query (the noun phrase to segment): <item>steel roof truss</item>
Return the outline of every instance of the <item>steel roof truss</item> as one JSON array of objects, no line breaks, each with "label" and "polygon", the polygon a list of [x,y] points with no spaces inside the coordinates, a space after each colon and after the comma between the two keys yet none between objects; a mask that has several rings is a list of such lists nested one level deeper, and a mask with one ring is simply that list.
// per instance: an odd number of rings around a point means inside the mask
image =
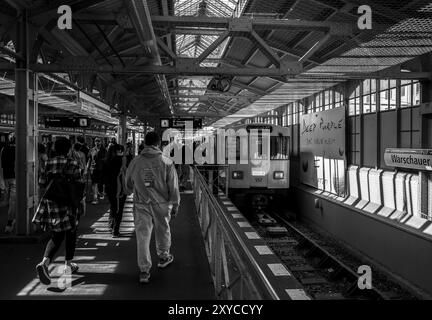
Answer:
[{"label": "steel roof truss", "polygon": [[250,33],[251,38],[252,42],[254,39],[256,43],[259,47],[262,52],[269,60],[269,61],[277,67],[280,68],[281,64],[280,58],[279,57],[271,47],[253,30]]},{"label": "steel roof truss", "polygon": [[230,31],[226,31],[221,35],[209,46],[201,53],[201,55],[196,58],[196,64],[199,64],[206,58],[229,37],[230,33]]}]

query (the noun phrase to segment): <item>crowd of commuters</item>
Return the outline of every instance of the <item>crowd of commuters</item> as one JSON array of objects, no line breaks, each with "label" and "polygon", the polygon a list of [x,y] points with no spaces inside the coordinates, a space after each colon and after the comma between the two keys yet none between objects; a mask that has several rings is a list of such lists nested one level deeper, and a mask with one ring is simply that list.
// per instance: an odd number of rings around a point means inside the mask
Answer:
[{"label": "crowd of commuters", "polygon": [[[173,162],[162,154],[159,135],[153,131],[146,135],[145,140],[140,146],[138,156],[135,156],[133,144],[129,142],[124,146],[111,139],[106,147],[99,138],[94,139],[93,144],[89,149],[83,137],[78,137],[75,143],[64,137],[57,137],[54,142],[38,145],[39,204],[32,220],[41,230],[50,232],[50,238],[45,248],[41,261],[36,267],[37,275],[43,284],[51,284],[49,266],[63,243],[65,248],[65,272],[76,273],[80,267],[73,262],[80,218],[85,214],[87,200],[95,205],[106,196],[109,202],[109,219],[108,226],[113,238],[121,237],[120,228],[127,195],[133,194],[134,214],[134,221],[138,251],[137,256],[140,283],[148,283],[150,278],[150,269],[152,265],[150,250],[150,241],[153,228],[155,229],[156,250],[159,258],[158,267],[163,269],[173,262],[174,258],[170,251],[171,241],[170,221],[176,216],[180,202],[179,181],[176,169]],[[10,133],[7,145],[2,148],[0,156],[1,168],[0,180],[6,193],[5,201],[8,205],[8,220],[5,231],[11,233],[15,226],[15,135]],[[91,198],[86,196],[90,188]]]}]

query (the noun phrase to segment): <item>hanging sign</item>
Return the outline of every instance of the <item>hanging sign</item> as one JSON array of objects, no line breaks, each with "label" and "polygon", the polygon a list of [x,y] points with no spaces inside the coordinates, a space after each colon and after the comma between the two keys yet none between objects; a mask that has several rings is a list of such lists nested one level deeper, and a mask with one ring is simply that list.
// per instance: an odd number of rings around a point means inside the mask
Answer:
[{"label": "hanging sign", "polygon": [[432,149],[386,149],[384,155],[384,160],[386,165],[392,167],[397,167],[402,168],[413,169],[421,171],[432,171]]},{"label": "hanging sign", "polygon": [[90,119],[86,117],[50,117],[45,119],[45,127],[47,128],[51,127],[64,128],[88,128],[90,125]]}]

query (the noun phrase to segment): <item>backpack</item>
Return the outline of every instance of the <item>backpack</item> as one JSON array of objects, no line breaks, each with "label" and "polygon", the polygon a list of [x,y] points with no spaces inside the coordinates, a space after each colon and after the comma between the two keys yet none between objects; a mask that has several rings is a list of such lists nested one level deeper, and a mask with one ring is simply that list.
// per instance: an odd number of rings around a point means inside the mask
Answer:
[{"label": "backpack", "polygon": [[85,184],[81,182],[78,182],[69,177],[65,174],[65,170],[69,162],[64,165],[62,172],[51,175],[51,180],[49,184],[43,197],[56,203],[60,206],[66,206],[76,208],[78,208],[84,196]]}]

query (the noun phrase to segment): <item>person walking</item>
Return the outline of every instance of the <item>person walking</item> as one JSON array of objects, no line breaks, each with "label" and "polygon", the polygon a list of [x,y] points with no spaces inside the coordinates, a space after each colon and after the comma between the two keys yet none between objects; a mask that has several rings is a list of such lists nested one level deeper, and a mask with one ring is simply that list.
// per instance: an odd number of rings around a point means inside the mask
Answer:
[{"label": "person walking", "polygon": [[[49,285],[51,280],[48,268],[64,239],[66,252],[65,261],[65,270],[74,273],[78,270],[78,265],[72,262],[75,251],[78,222],[79,218],[77,209],[65,204],[61,204],[54,200],[49,200],[45,197],[46,191],[31,222],[38,225],[44,230],[51,229],[51,237],[46,246],[42,261],[35,267],[40,281],[44,284]],[[71,143],[67,138],[57,138],[54,144],[56,156],[50,159],[48,159],[39,179],[40,188],[49,189],[55,176],[64,175],[63,179],[68,179],[69,183],[76,182],[83,182],[78,163],[74,160],[68,157],[71,147]]]},{"label": "person walking", "polygon": [[81,147],[80,151],[85,155],[86,162],[87,164],[89,154],[89,150],[90,151],[86,144],[84,136],[78,136],[77,138],[77,142],[81,144]]},{"label": "person walking", "polygon": [[150,243],[153,225],[155,229],[156,250],[159,258],[158,267],[163,269],[173,262],[174,256],[170,253],[171,241],[171,234],[169,222],[176,216],[180,202],[180,197],[177,173],[171,160],[163,155],[159,147],[161,141],[159,135],[154,131],[148,133],[145,137],[145,146],[140,155],[134,158],[127,169],[125,186],[128,194],[133,193],[134,211],[134,222],[137,241],[137,250],[138,266],[140,270],[139,279],[140,283],[148,283],[150,279],[150,271],[152,264],[150,249]]},{"label": "person walking", "polygon": [[77,162],[80,168],[81,175],[84,176],[85,171],[86,167],[86,156],[82,150],[83,145],[79,142],[76,142],[70,152],[70,157]]},{"label": "person walking", "polygon": [[3,173],[3,177],[5,185],[5,200],[8,204],[8,218],[7,223],[5,229],[5,233],[11,233],[14,231],[16,220],[16,210],[15,206],[16,202],[16,190],[15,167],[15,133],[10,133],[8,137],[8,142],[6,146],[2,149],[1,154],[1,162]]},{"label": "person walking", "polygon": [[87,168],[90,168],[90,172],[92,183],[93,195],[93,199],[92,204],[98,204],[98,199],[104,199],[104,194],[102,176],[102,172],[103,162],[106,157],[106,149],[103,147],[100,139],[96,137],[95,142],[95,146],[90,150],[89,155],[89,159],[88,163]]},{"label": "person walking", "polygon": [[128,142],[127,142],[124,154],[127,162],[127,167],[135,156],[133,145],[130,141]]},{"label": "person walking", "polygon": [[124,156],[124,147],[118,144],[114,144],[109,147],[107,157],[104,163],[102,172],[103,174],[106,192],[110,205],[109,227],[112,231],[113,238],[120,237],[120,227],[123,215],[123,210],[127,196],[124,189],[124,183],[122,183],[126,169],[126,160]]},{"label": "person walking", "polygon": [[83,146],[80,142],[76,142],[73,146],[71,150],[69,155],[72,159],[76,161],[80,169],[80,174],[83,180],[86,180],[83,199],[82,200],[80,205],[78,209],[78,215],[80,216],[84,216],[86,212],[86,205],[87,183],[87,176],[86,157],[85,153],[82,150]]},{"label": "person walking", "polygon": [[145,147],[145,145],[144,141],[141,141],[141,142],[138,147],[138,154],[140,154]]}]

